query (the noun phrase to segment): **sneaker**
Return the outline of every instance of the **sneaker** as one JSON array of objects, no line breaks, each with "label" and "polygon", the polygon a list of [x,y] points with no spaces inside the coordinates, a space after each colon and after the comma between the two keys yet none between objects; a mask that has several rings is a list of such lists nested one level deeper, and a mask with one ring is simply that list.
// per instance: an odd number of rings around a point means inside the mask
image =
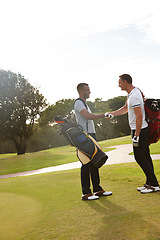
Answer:
[{"label": "sneaker", "polygon": [[147,184],[144,184],[144,186],[140,187],[137,188],[137,191],[145,190],[148,186]]},{"label": "sneaker", "polygon": [[92,195],[91,193],[87,194],[82,194],[82,200],[95,200],[99,199],[99,196]]},{"label": "sneaker", "polygon": [[94,193],[94,196],[100,196],[98,197],[103,196],[107,196],[112,195],[112,192],[110,190],[109,192],[105,191],[103,189],[99,191]]},{"label": "sneaker", "polygon": [[160,187],[158,186],[154,187],[156,186],[152,186],[148,185],[148,187],[143,190],[139,191],[144,194],[146,193],[150,193],[160,191]]}]

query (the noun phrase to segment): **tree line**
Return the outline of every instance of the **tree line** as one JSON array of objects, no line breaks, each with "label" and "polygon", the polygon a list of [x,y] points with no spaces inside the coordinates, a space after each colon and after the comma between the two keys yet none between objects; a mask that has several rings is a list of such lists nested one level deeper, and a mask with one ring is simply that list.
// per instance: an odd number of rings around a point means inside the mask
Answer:
[{"label": "tree line", "polygon": [[[17,74],[9,71],[0,70],[0,153],[4,153],[17,152],[18,155],[28,152],[33,152],[55,147],[66,145],[67,143],[63,136],[57,134],[58,126],[54,123],[53,118],[58,115],[66,116],[73,121],[76,121],[72,110],[75,99],[63,99],[58,101],[52,105],[48,105],[43,95],[39,93],[39,90],[31,85],[21,74]],[[117,117],[117,123],[112,123],[111,121],[104,119],[100,119],[95,121],[96,132],[98,141],[104,140],[127,135],[130,135],[130,129],[128,124],[127,115]],[[124,105],[127,97],[121,96],[104,101],[100,98],[95,99],[95,102],[87,101],[87,102],[93,113],[102,113],[114,110]]]}]

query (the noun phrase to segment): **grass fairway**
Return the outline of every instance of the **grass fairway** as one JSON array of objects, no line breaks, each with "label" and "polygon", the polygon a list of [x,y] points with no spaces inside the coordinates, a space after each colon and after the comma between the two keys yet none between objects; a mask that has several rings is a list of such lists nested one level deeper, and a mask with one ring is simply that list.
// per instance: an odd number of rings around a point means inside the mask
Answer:
[{"label": "grass fairway", "polygon": [[[58,147],[46,150],[33,153],[28,153],[24,155],[15,156],[17,155],[15,154],[0,154],[0,175],[21,172],[43,168],[64,164],[72,162],[78,161],[77,156],[76,158],[75,148],[70,146],[66,146],[62,147]],[[102,149],[106,152],[112,150],[109,147],[122,144],[131,144],[131,136],[124,136],[126,137],[114,138],[116,139],[107,140],[100,142]],[[150,148],[152,154],[160,153],[160,140],[157,144],[152,144]]]},{"label": "grass fairway", "polygon": [[63,147],[59,147],[46,150],[33,153],[25,153],[27,154],[17,156],[17,155],[1,154],[0,157],[0,175],[14,173],[32,170],[34,170],[47,167],[54,166],[71,162],[77,161],[77,159],[74,148],[70,146],[65,146]]},{"label": "grass fairway", "polygon": [[[156,240],[160,239],[160,192],[144,195],[136,191],[137,186],[141,186],[145,180],[144,175],[136,163],[121,164],[104,166],[100,169],[101,183],[104,189],[113,191],[113,196],[103,197],[95,201],[81,201],[80,169],[78,169],[51,173],[25,177],[21,177],[9,179],[0,180],[0,240],[63,240],[67,239],[72,240],[89,240],[87,239],[98,240]],[[160,160],[154,161],[155,169],[158,179],[160,179]]]},{"label": "grass fairway", "polygon": [[[27,171],[32,170],[59,165],[73,162],[78,161],[75,148],[68,145],[69,146],[58,147],[33,153],[29,153],[22,155],[17,156],[16,154],[0,154],[0,175]],[[126,137],[118,138],[113,140],[109,140],[101,142],[100,143],[104,151],[110,151],[111,149],[106,148],[114,145],[121,144],[130,143],[130,136]]]}]

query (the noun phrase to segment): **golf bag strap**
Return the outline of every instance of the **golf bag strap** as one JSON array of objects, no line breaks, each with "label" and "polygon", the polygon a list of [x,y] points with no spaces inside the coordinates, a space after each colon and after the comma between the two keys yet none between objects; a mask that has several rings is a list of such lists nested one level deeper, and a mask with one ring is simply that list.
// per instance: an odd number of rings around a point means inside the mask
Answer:
[{"label": "golf bag strap", "polygon": [[[82,101],[86,109],[88,110],[88,108],[86,103],[82,98],[78,98],[74,101],[74,105],[77,100],[78,100]],[[86,118],[87,124],[87,133],[88,131],[88,120]]]},{"label": "golf bag strap", "polygon": [[82,98],[78,98],[74,101],[74,105],[77,100],[78,100],[82,101],[86,109],[88,110],[88,108],[86,103]]}]

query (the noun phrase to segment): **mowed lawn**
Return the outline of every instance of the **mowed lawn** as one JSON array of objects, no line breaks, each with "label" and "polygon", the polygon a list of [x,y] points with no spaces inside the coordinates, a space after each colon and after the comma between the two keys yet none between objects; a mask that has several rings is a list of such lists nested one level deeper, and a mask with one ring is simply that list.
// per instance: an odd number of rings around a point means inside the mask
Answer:
[{"label": "mowed lawn", "polygon": [[[32,170],[54,166],[73,162],[78,161],[76,154],[75,148],[68,145],[69,146],[62,147],[58,147],[46,150],[33,153],[25,153],[27,154],[17,156],[16,154],[0,154],[0,175],[8,174],[27,171]],[[125,136],[127,137],[122,137],[104,141],[100,142],[100,144],[102,148],[105,152],[112,150],[111,148],[107,148],[117,145],[124,144],[131,144],[131,136]],[[151,145],[151,153],[153,154],[160,153],[160,140],[158,143],[154,144]]]},{"label": "mowed lawn", "polygon": [[[126,164],[106,165],[100,169],[101,183],[102,187],[107,190],[113,192],[113,196],[103,197],[95,201],[81,201],[80,169],[70,170],[37,175],[0,180],[0,240],[35,240],[70,239],[77,240],[82,239],[86,240],[90,239],[99,240],[103,239],[116,240],[156,240],[160,239],[160,192],[143,195],[135,189],[145,183],[145,179],[144,174],[136,163],[124,163]],[[159,180],[160,178],[160,160],[154,160],[155,172]],[[159,143],[153,145],[153,151],[158,152],[159,147]],[[62,151],[64,159],[67,159],[65,151],[68,151],[66,146]],[[113,144],[108,142],[108,145],[115,146],[116,139]],[[59,156],[59,152],[55,150],[55,155]],[[57,163],[62,160],[58,157]],[[73,150],[73,158],[75,158],[75,153]],[[116,141],[119,145],[120,138]],[[105,143],[100,144],[106,147]],[[31,157],[33,162],[35,159]]]},{"label": "mowed lawn", "polygon": [[[71,145],[69,145],[62,147],[58,147],[33,153],[25,153],[27,154],[17,156],[14,152],[14,154],[0,154],[0,175],[14,173],[32,170],[59,165],[74,162],[79,160],[76,156],[76,152],[75,148],[70,146]],[[113,145],[130,143],[130,136],[119,138],[113,141]],[[108,140],[106,141],[100,142],[104,151],[111,151],[106,147],[112,146],[112,140]]]}]

